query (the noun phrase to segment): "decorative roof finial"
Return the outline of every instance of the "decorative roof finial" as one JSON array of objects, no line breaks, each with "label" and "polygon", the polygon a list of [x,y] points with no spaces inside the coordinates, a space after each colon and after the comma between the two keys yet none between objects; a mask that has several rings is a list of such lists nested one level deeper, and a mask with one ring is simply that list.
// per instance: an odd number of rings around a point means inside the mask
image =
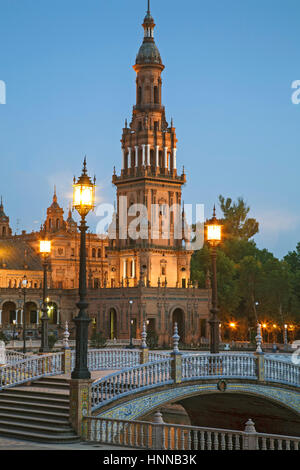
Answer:
[{"label": "decorative roof finial", "polygon": [[150,14],[150,0],[148,0],[148,8],[147,13]]},{"label": "decorative roof finial", "polygon": [[86,157],[85,155],[83,166],[83,174],[86,175],[87,175],[87,166]]},{"label": "decorative roof finial", "polygon": [[57,200],[56,187],[56,186],[55,184],[54,187],[53,202],[55,202],[56,204]]}]

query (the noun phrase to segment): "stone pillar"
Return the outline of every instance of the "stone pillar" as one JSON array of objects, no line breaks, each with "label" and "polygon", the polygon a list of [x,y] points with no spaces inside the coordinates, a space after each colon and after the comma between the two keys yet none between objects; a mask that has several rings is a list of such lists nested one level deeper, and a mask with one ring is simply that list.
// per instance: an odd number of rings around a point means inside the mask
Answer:
[{"label": "stone pillar", "polygon": [[147,336],[146,328],[146,324],[144,321],[143,326],[143,330],[141,335],[142,339],[141,349],[140,358],[140,364],[144,364],[148,362],[149,362],[149,350],[147,346],[146,340]]},{"label": "stone pillar", "polygon": [[156,149],[156,167],[159,167],[159,147],[157,144]]},{"label": "stone pillar", "polygon": [[122,170],[126,169],[125,168],[125,149],[122,149],[123,156],[122,159]]},{"label": "stone pillar", "polygon": [[256,359],[256,364],[257,378],[258,382],[264,382],[265,380],[265,358],[263,354],[259,354],[255,353]]},{"label": "stone pillar", "polygon": [[257,450],[256,447],[256,442],[257,438],[256,435],[256,431],[254,422],[250,419],[249,419],[246,424],[243,437],[243,449],[241,450]]},{"label": "stone pillar", "polygon": [[131,158],[131,149],[132,151],[131,147],[128,147],[128,153],[129,151],[128,156],[128,168],[131,168],[132,163]]},{"label": "stone pillar", "polygon": [[168,154],[167,156],[168,147],[164,147],[164,166],[166,170],[168,167]]},{"label": "stone pillar", "polygon": [[145,144],[142,144],[142,166],[145,166]]},{"label": "stone pillar", "polygon": [[173,151],[173,170],[176,170],[177,168],[177,162],[176,158],[177,152],[177,148],[174,148]]},{"label": "stone pillar", "polygon": [[83,379],[70,379],[70,413],[69,417],[70,423],[74,429],[77,434],[83,439],[85,439],[87,435],[87,423],[83,423],[83,419],[91,415],[91,385],[93,381],[90,379],[87,380]]},{"label": "stone pillar", "polygon": [[137,146],[135,146],[135,166],[137,169],[138,165],[138,159],[139,147]]},{"label": "stone pillar", "polygon": [[147,144],[147,166],[150,166],[150,144]]},{"label": "stone pillar", "polygon": [[0,310],[0,325],[2,325],[2,310]]},{"label": "stone pillar", "polygon": [[158,411],[157,411],[154,416],[153,427],[153,449],[158,450],[162,450],[163,448],[163,444],[164,438],[163,440],[164,427],[164,423],[162,414]]},{"label": "stone pillar", "polygon": [[172,359],[171,366],[171,376],[174,381],[174,383],[181,383],[182,381],[182,356],[179,350],[178,346],[180,337],[178,334],[178,327],[176,322],[174,326],[173,345],[173,351],[171,354]]},{"label": "stone pillar", "polygon": [[71,374],[71,368],[72,370],[71,363],[71,349],[67,348],[64,349],[64,354],[62,359],[62,363],[63,373],[66,374]]},{"label": "stone pillar", "polygon": [[4,341],[0,341],[0,367],[2,364],[2,366],[6,365],[7,361],[6,360],[6,350],[5,343]]}]

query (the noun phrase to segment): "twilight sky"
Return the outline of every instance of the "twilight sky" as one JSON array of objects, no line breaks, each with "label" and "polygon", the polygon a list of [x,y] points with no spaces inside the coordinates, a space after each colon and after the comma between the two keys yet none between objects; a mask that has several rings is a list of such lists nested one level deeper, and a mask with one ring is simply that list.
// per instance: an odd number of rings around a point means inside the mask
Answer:
[{"label": "twilight sky", "polygon": [[[241,195],[251,207],[251,215],[260,221],[260,234],[255,237],[258,246],[267,248],[281,258],[300,241],[300,151],[299,129],[300,119],[300,106],[292,103],[292,82],[300,79],[300,4],[299,0],[151,0],[151,10],[156,22],[155,39],[166,67],[163,73],[163,98],[168,122],[173,117],[178,139],[177,165],[180,170],[184,164],[188,179],[183,196],[185,203],[205,203],[205,215],[210,215],[219,194],[235,199]],[[120,139],[125,118],[130,119],[135,97],[135,74],[132,68],[143,37],[141,24],[146,12],[146,0],[0,0],[0,80],[6,81],[7,103],[0,106],[0,144],[1,176],[0,191],[14,231],[38,229],[45,218],[46,208],[50,205],[55,183],[60,204],[67,210],[70,201],[73,175],[79,175],[86,153],[89,172],[97,176],[99,201],[113,202],[115,192],[111,182],[113,165],[119,173],[121,165]],[[90,215],[90,225],[93,229],[97,222],[96,215]]]}]

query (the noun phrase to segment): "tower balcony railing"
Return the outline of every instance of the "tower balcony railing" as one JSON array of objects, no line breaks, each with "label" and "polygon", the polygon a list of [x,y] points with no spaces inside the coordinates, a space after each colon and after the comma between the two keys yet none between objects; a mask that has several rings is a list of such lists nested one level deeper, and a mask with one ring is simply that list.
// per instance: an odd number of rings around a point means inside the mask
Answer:
[{"label": "tower balcony railing", "polygon": [[140,178],[146,178],[144,177],[166,180],[178,181],[182,184],[186,184],[186,175],[184,174],[178,175],[176,169],[168,169],[159,167],[155,167],[151,164],[150,166],[134,167],[127,168],[122,171],[120,176],[113,174],[113,183],[117,183],[119,181],[124,181],[125,179]]},{"label": "tower balcony railing", "polygon": [[151,111],[165,112],[165,106],[163,106],[160,104],[155,103],[151,103],[145,104],[141,103],[141,104],[134,105],[133,108],[134,111],[148,111],[153,110]]}]

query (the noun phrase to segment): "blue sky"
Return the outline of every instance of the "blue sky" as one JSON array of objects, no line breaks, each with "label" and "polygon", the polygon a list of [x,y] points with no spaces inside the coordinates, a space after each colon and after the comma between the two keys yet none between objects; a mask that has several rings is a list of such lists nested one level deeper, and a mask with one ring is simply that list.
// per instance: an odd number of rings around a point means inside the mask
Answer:
[{"label": "blue sky", "polygon": [[[219,194],[235,199],[241,195],[251,207],[251,214],[260,221],[260,233],[255,239],[260,247],[265,247],[281,258],[300,241],[299,127],[300,121],[300,105],[291,104],[292,82],[300,79],[300,65],[299,30],[300,0],[151,0],[151,9],[156,22],[155,38],[166,68],[163,74],[163,97],[168,121],[173,117],[178,139],[178,168],[185,166],[188,182],[184,190],[184,201],[188,203],[204,203],[208,216]],[[135,74],[132,67],[143,36],[141,25],[146,9],[146,0],[0,0],[0,79],[5,81],[7,88],[7,105],[0,105],[0,123],[1,193],[13,228],[30,230],[39,228],[51,200],[55,183],[60,204],[67,209],[70,199],[73,174],[79,174],[86,153],[90,172],[97,175],[99,200],[113,202],[115,192],[111,182],[113,166],[119,171],[121,164],[120,138],[125,118],[130,119],[135,97]],[[95,227],[96,217],[90,216],[91,227]]]}]

